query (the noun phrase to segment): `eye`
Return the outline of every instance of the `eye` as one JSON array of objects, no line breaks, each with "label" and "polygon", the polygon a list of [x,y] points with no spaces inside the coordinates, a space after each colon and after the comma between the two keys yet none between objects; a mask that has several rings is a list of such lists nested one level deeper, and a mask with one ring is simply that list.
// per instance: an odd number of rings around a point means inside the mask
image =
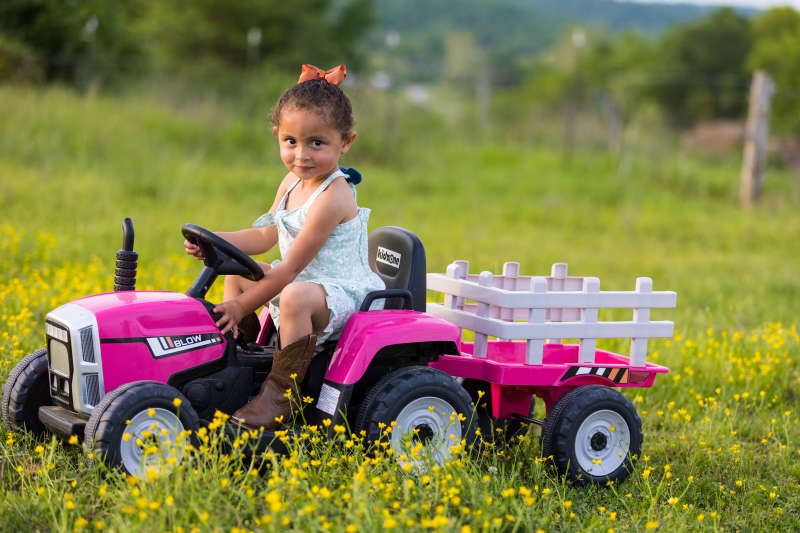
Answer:
[{"label": "eye", "polygon": [[296,140],[292,138],[287,138],[283,141],[286,143],[291,146],[293,146],[296,144]]},{"label": "eye", "polygon": [[311,140],[313,141],[311,143],[313,147],[320,147],[324,144],[323,141],[319,140]]}]

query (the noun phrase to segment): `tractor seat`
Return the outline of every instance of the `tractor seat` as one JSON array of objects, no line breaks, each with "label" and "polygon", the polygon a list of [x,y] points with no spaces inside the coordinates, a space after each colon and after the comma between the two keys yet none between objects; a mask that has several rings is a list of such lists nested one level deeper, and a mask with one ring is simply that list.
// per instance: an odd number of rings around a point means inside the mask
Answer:
[{"label": "tractor seat", "polygon": [[367,311],[373,301],[384,299],[384,309],[411,309],[424,312],[426,308],[426,262],[424,248],[420,239],[413,233],[403,228],[392,226],[385,226],[375,230],[369,235],[368,246],[368,258],[371,269],[381,277],[386,286],[386,290],[373,291],[367,294],[360,310]]}]

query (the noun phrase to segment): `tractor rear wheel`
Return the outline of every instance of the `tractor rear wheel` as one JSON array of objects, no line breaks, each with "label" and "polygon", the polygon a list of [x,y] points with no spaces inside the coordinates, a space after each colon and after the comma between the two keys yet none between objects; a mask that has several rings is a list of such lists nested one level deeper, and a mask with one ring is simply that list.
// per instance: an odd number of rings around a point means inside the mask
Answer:
[{"label": "tractor rear wheel", "polygon": [[[356,431],[365,430],[367,442],[371,444],[387,436],[396,456],[404,463],[420,464],[425,457],[441,464],[465,441],[467,447],[471,446],[475,438],[476,423],[473,419],[473,410],[469,395],[454,378],[443,372],[429,367],[414,366],[399,369],[385,376],[371,388],[360,408],[356,424]],[[385,428],[391,426],[392,422],[396,424],[387,432]]]}]

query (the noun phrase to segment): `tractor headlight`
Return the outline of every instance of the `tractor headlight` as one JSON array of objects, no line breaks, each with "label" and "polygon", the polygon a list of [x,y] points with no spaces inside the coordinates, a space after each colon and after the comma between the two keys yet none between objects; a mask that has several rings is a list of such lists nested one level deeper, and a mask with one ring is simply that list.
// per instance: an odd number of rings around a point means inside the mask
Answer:
[{"label": "tractor headlight", "polygon": [[59,374],[64,377],[70,378],[70,355],[67,345],[54,339],[49,344],[50,366],[51,370]]}]

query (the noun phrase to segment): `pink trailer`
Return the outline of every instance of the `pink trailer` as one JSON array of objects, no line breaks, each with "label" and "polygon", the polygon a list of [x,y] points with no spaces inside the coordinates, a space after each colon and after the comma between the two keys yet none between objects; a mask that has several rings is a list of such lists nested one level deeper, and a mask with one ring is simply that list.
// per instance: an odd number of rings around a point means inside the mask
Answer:
[{"label": "pink trailer", "polygon": [[[464,380],[462,384],[470,391],[482,386],[487,392],[491,418],[525,420],[542,424],[543,454],[553,458],[560,470],[571,478],[593,481],[623,479],[641,448],[641,423],[633,405],[613,388],[651,387],[657,374],[669,372],[666,367],[646,362],[647,339],[657,337],[672,337],[674,323],[667,321],[650,321],[650,308],[675,308],[675,292],[653,292],[650,278],[638,277],[635,291],[616,292],[600,291],[598,278],[568,276],[566,263],[553,264],[551,276],[520,276],[518,262],[505,262],[502,276],[486,272],[469,274],[467,261],[456,261],[447,268],[446,274],[428,274],[428,289],[444,293],[444,303],[428,303],[427,311],[474,333],[475,342],[458,342],[458,354],[442,356],[429,365]],[[631,338],[629,356],[595,348],[597,338]],[[628,308],[633,310],[632,321],[598,321],[600,308]],[[533,396],[541,398],[546,405],[547,416],[544,422],[531,419]],[[563,338],[579,339],[577,344],[563,344]]]}]

